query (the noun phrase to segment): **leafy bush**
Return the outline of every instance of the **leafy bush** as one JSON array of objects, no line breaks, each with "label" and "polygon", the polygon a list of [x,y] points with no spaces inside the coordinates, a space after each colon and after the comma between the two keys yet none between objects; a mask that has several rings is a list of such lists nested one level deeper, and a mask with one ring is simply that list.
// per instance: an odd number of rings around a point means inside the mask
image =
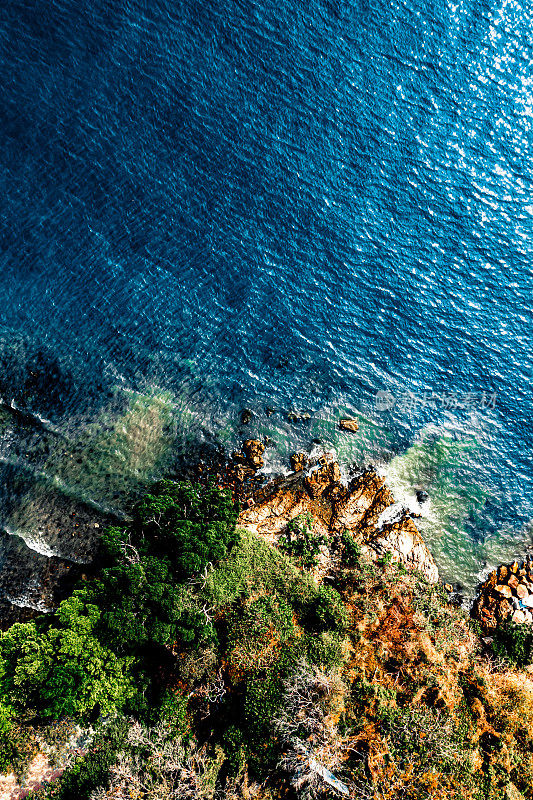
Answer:
[{"label": "leafy bush", "polygon": [[121,659],[99,642],[94,632],[101,613],[96,606],[84,603],[75,595],[61,603],[59,609],[47,630],[40,634],[35,622],[14,625],[0,636],[0,656],[2,660],[0,675],[1,692],[20,710],[30,708],[42,716],[56,718],[66,715],[88,716],[97,705],[102,714],[107,714],[122,706],[134,692],[128,673],[132,659]]},{"label": "leafy bush", "polygon": [[465,737],[465,733],[453,720],[436,710],[424,707],[413,709],[396,709],[389,706],[382,718],[383,733],[386,737],[391,755],[398,767],[402,769],[411,764],[415,764],[418,773],[438,770],[440,774],[466,777],[471,772],[470,753]]},{"label": "leafy bush", "polygon": [[238,539],[228,556],[213,570],[207,573],[205,588],[203,594],[208,602],[218,607],[228,606],[240,597],[274,593],[283,598],[291,605],[305,606],[318,592],[316,582],[306,573],[302,573],[294,564],[289,557],[256,534],[241,529],[237,531]]},{"label": "leafy bush", "polygon": [[311,525],[311,517],[307,514],[302,514],[297,516],[288,523],[285,534],[280,537],[279,542],[280,548],[296,559],[301,566],[307,569],[314,567],[318,562],[318,558],[320,551],[320,547],[326,543],[325,537],[314,535]]},{"label": "leafy bush", "polygon": [[243,768],[246,761],[246,738],[242,729],[235,725],[230,725],[224,732],[221,739],[221,745],[227,760],[225,767],[230,775],[237,775]]},{"label": "leafy bush", "polygon": [[14,713],[12,708],[6,705],[0,699],[0,772],[6,771],[12,765],[18,754],[18,749],[13,739],[13,719]]},{"label": "leafy bush", "polygon": [[353,536],[346,531],[344,531],[341,538],[342,543],[344,547],[344,561],[347,566],[351,568],[359,567],[361,563],[361,556],[362,554],[360,546]]},{"label": "leafy bush", "polygon": [[521,667],[531,664],[533,660],[533,631],[531,626],[524,624],[520,625],[509,621],[498,627],[495,631],[492,644],[492,648],[496,656],[503,658],[515,665]]},{"label": "leafy bush", "polygon": [[242,669],[260,669],[272,663],[278,655],[279,646],[287,641],[295,632],[292,610],[283,598],[267,595],[253,600],[232,610],[228,617],[228,657],[232,664]]},{"label": "leafy bush", "polygon": [[340,595],[335,589],[321,585],[317,596],[312,600],[308,607],[305,617],[305,623],[312,629],[320,631],[332,630],[337,631],[345,629],[348,623],[347,611]]},{"label": "leafy bush", "polygon": [[327,631],[319,634],[310,634],[306,635],[304,640],[307,658],[310,664],[315,665],[327,671],[334,669],[342,664],[342,642],[340,636],[336,633]]}]

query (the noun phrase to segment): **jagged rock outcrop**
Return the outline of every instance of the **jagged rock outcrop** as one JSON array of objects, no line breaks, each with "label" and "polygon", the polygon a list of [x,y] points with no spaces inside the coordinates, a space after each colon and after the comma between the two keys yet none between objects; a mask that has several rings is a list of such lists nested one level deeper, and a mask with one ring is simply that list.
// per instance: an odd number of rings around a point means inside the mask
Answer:
[{"label": "jagged rock outcrop", "polygon": [[[340,533],[346,529],[351,531],[359,527],[366,515],[369,523],[373,513],[379,508],[379,513],[394,502],[393,494],[386,489],[384,478],[380,477],[374,470],[366,470],[349,484],[348,488],[340,494],[334,506],[334,513],[331,526],[333,531]],[[382,503],[378,497],[384,488],[385,492]]]},{"label": "jagged rock outcrop", "polygon": [[472,616],[479,621],[484,632],[490,635],[502,623],[509,619],[518,624],[533,624],[533,570],[529,556],[523,563],[516,562],[503,565],[492,571],[486,580],[480,587],[472,608]]},{"label": "jagged rock outcrop", "polygon": [[320,457],[317,464],[309,469],[304,478],[304,485],[311,498],[316,498],[324,494],[328,490],[338,493],[341,489],[340,484],[341,475],[339,465],[330,456],[326,455]]},{"label": "jagged rock outcrop", "polygon": [[298,472],[306,468],[309,461],[309,457],[304,453],[299,452],[291,455],[290,460],[291,468],[294,472]]},{"label": "jagged rock outcrop", "polygon": [[286,478],[273,483],[254,494],[253,501],[240,515],[239,524],[275,542],[290,521],[300,514],[310,514],[315,533],[338,540],[344,531],[350,532],[370,556],[377,558],[389,551],[394,560],[423,573],[430,582],[438,582],[438,571],[435,563],[408,511],[396,503],[383,478],[372,469],[367,470],[357,477],[346,487],[342,484],[339,465],[331,454],[324,454],[306,470],[297,470]]},{"label": "jagged rock outcrop", "polygon": [[398,521],[389,525],[384,525],[365,547],[368,553],[372,551],[379,555],[390,552],[394,561],[403,563],[408,567],[423,573],[430,582],[435,583],[439,580],[438,570],[434,560],[411,517],[407,513]]}]

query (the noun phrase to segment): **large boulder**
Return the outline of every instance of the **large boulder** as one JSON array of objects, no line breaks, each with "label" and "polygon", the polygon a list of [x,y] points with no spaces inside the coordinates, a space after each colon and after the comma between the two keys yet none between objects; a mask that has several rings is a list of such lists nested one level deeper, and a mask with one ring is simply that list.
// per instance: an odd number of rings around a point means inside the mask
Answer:
[{"label": "large boulder", "polygon": [[490,635],[504,622],[510,617],[515,624],[531,624],[533,619],[530,612],[533,607],[533,573],[529,557],[521,564],[515,561],[511,564],[500,565],[497,569],[493,570],[479,588],[471,613],[474,618],[478,620],[485,634]]},{"label": "large boulder", "polygon": [[386,553],[391,553],[393,561],[402,563],[411,569],[416,570],[424,575],[429,582],[436,583],[439,578],[438,569],[434,560],[423,540],[414,522],[409,515],[405,513],[399,521],[383,526],[366,545],[367,552],[380,556]]},{"label": "large boulder", "polygon": [[316,498],[322,495],[329,489],[338,488],[340,491],[340,485],[341,475],[339,466],[337,462],[329,460],[325,457],[319,460],[318,464],[311,468],[307,473],[304,480],[304,485],[311,498]]},{"label": "large boulder", "polygon": [[332,520],[332,531],[342,533],[345,529],[352,531],[357,528],[365,515],[373,505],[376,495],[384,487],[384,478],[380,477],[374,470],[367,470],[352,481],[347,491],[341,494],[334,505],[334,512]]}]

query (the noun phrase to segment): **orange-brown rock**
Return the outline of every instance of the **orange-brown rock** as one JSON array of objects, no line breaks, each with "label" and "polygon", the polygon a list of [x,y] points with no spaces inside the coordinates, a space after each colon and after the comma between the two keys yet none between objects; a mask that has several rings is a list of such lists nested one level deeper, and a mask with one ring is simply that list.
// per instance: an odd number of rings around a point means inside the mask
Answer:
[{"label": "orange-brown rock", "polygon": [[505,565],[501,565],[498,569],[498,577],[500,582],[505,582],[508,577],[510,573],[509,572],[509,568]]},{"label": "orange-brown rock", "polygon": [[498,582],[498,574],[496,570],[493,570],[487,579],[487,584],[493,587],[495,587]]},{"label": "orange-brown rock", "polygon": [[305,469],[309,461],[307,454],[300,452],[291,455],[290,460],[291,467],[294,472],[298,472]]},{"label": "orange-brown rock", "polygon": [[337,462],[326,463],[318,464],[310,470],[305,477],[304,482],[305,487],[311,497],[316,498],[322,495],[328,489],[339,483],[341,476],[340,469]]},{"label": "orange-brown rock", "polygon": [[310,499],[308,494],[300,483],[293,486],[281,486],[272,493],[255,502],[253,506],[240,512],[237,524],[263,536],[272,542],[276,541],[279,534],[283,532],[290,521],[300,514],[311,514],[313,531],[319,535],[328,536],[328,527],[310,504]]},{"label": "orange-brown rock", "polygon": [[235,478],[238,482],[242,483],[251,478],[252,478],[255,473],[255,470],[246,465],[242,464],[237,464],[233,471]]},{"label": "orange-brown rock", "polygon": [[358,527],[365,514],[373,505],[376,495],[384,486],[384,478],[380,477],[374,470],[368,470],[353,480],[349,486],[347,492],[343,494],[335,504],[332,525],[333,532],[341,533],[346,529],[352,531]]},{"label": "orange-brown rock", "polygon": [[371,505],[365,513],[360,521],[359,526],[362,535],[365,539],[371,537],[380,524],[380,520],[385,510],[395,504],[395,500],[394,496],[387,486],[383,485],[378,491],[374,497]]},{"label": "orange-brown rock", "polygon": [[423,573],[429,582],[436,583],[439,577],[438,570],[434,560],[427,548],[415,524],[409,514],[404,514],[400,520],[389,525],[385,525],[368,541],[367,550],[372,550],[379,555],[386,553],[391,553],[393,561],[403,563],[408,567]]},{"label": "orange-brown rock", "polygon": [[354,433],[358,431],[359,426],[358,422],[354,419],[346,418],[342,418],[339,422],[339,428],[343,430],[349,431]]},{"label": "orange-brown rock", "polygon": [[511,588],[516,590],[519,584],[519,580],[516,574],[511,574],[507,581],[508,586],[512,587]]},{"label": "orange-brown rock", "polygon": [[245,441],[242,446],[248,464],[257,470],[262,468],[264,464],[263,454],[266,446],[259,441],[250,439]]},{"label": "orange-brown rock", "polygon": [[524,600],[529,594],[529,592],[527,588],[524,584],[519,584],[516,588],[516,594],[519,599]]},{"label": "orange-brown rock", "polygon": [[495,587],[495,591],[500,595],[505,598],[511,598],[512,596],[512,591],[510,587],[506,584],[500,584]]},{"label": "orange-brown rock", "polygon": [[[533,594],[526,578],[529,567],[529,560],[522,564],[515,562],[499,566],[497,570],[492,572],[480,587],[472,608],[471,615],[479,621],[485,633],[490,634],[512,614],[512,620],[520,624],[531,624],[533,619],[530,615],[530,611],[533,607]],[[494,585],[494,577],[496,573],[499,582]]]},{"label": "orange-brown rock", "polygon": [[505,599],[499,602],[498,612],[500,620],[503,621],[513,612],[513,608],[509,601]]}]

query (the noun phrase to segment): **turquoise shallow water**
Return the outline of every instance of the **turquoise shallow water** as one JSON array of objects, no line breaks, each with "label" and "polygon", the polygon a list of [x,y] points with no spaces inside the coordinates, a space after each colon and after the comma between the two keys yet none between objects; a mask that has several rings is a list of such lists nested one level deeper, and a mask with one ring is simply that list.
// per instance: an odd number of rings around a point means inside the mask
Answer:
[{"label": "turquoise shallow water", "polygon": [[[0,8],[0,159],[3,202],[0,220],[0,396],[31,415],[1,411],[0,454],[4,574],[14,559],[9,537],[17,531],[45,559],[52,553],[82,559],[82,549],[58,535],[62,516],[81,502],[121,512],[138,483],[164,471],[192,443],[217,440],[229,447],[248,434],[268,435],[278,444],[268,452],[271,470],[285,464],[288,452],[317,438],[338,450],[343,465],[377,463],[406,503],[422,488],[430,494],[421,524],[445,578],[459,580],[470,592],[482,570],[525,550],[533,517],[531,356],[532,222],[531,122],[533,114],[531,8],[526,2],[309,2],[218,2],[15,3]],[[360,414],[362,426],[357,438],[334,430],[340,413]],[[239,427],[244,406],[254,411],[251,427]],[[311,415],[290,423],[290,410]]]}]

